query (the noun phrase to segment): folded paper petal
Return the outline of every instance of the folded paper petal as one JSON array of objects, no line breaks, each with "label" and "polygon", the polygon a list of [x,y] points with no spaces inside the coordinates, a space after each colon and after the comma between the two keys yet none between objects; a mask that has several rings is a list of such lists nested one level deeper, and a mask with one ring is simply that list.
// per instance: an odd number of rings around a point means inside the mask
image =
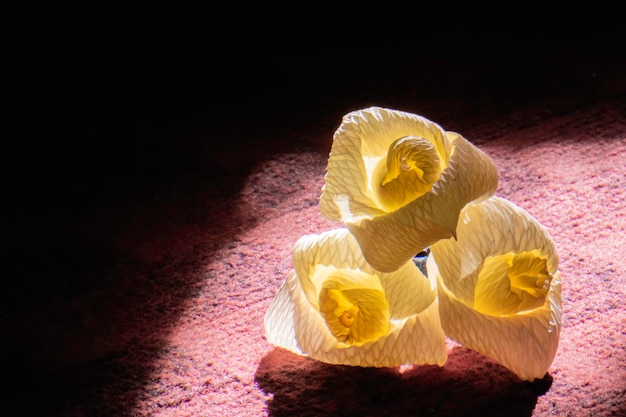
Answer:
[{"label": "folded paper petal", "polygon": [[[397,366],[404,364],[436,364],[441,366],[446,361],[445,336],[440,324],[435,286],[436,282],[425,277],[411,261],[393,273],[382,273],[371,268],[362,257],[354,237],[345,229],[338,229],[318,235],[303,236],[294,247],[294,268],[272,301],[265,316],[266,337],[269,343],[327,363],[372,367]],[[342,333],[337,321],[349,325],[341,314],[344,310],[356,314],[362,314],[359,319],[372,322]],[[342,291],[342,295],[324,293],[330,290]],[[384,294],[385,302],[380,299],[380,294]],[[380,325],[382,319],[386,320],[385,326]],[[358,309],[350,310],[353,303]]]},{"label": "folded paper petal", "polygon": [[457,135],[448,134],[453,140],[454,149],[447,169],[443,171],[440,178],[429,192],[399,209],[387,214],[371,217],[367,217],[346,221],[347,226],[357,239],[365,257],[370,264],[381,271],[392,271],[423,249],[441,239],[445,239],[455,236],[460,211],[468,202],[486,198],[492,195],[497,188],[498,180],[497,169],[489,157],[462,137]]},{"label": "folded paper petal", "polygon": [[344,222],[357,239],[366,260],[377,270],[388,272],[394,271],[424,248],[435,242],[455,235],[459,212],[470,201],[489,197],[495,192],[498,182],[497,169],[489,157],[457,133],[444,131],[440,126],[418,115],[376,107],[347,114],[335,133],[320,201],[321,212],[330,220]]},{"label": "folded paper petal", "polygon": [[437,275],[441,320],[447,336],[495,360],[512,371],[525,381],[544,377],[556,355],[561,325],[561,279],[558,269],[558,257],[554,243],[545,228],[529,214],[509,201],[496,197],[479,202],[470,203],[463,209],[457,230],[457,240],[447,239],[433,244],[427,266],[429,275]]},{"label": "folded paper petal", "polygon": [[385,182],[384,168],[395,161],[387,161],[387,156],[393,143],[405,137],[421,138],[430,143],[438,157],[442,169],[446,167],[451,153],[451,146],[443,129],[436,124],[418,115],[376,107],[352,112],[345,115],[340,126],[335,133],[328,163],[320,205],[322,213],[331,220],[341,222],[365,216],[375,216],[388,212],[379,197],[379,182]]}]

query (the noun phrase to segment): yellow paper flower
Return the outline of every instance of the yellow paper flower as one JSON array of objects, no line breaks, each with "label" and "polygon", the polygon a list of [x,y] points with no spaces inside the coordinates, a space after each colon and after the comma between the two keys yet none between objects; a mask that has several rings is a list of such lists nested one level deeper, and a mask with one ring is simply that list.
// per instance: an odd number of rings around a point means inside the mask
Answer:
[{"label": "yellow paper flower", "polygon": [[418,115],[377,107],[347,113],[334,136],[320,202],[321,212],[330,220],[344,222],[356,238],[367,261],[379,271],[393,272],[420,251],[438,240],[455,236],[459,212],[470,201],[489,197],[495,192],[498,182],[497,169],[489,157],[457,133],[444,131],[440,126]]},{"label": "yellow paper flower", "polygon": [[427,267],[429,275],[437,277],[441,319],[446,335],[462,344],[495,360],[512,371],[524,380],[543,378],[555,357],[561,325],[561,279],[558,270],[558,255],[553,241],[543,226],[523,209],[502,198],[492,197],[481,202],[470,203],[463,209],[457,231],[457,239],[442,240],[432,245]]},{"label": "yellow paper flower", "polygon": [[363,258],[357,242],[347,229],[337,229],[317,235],[302,236],[294,246],[293,257],[294,268],[272,301],[265,316],[266,337],[269,343],[326,363],[373,367],[388,367],[406,364],[444,364],[447,358],[444,333],[440,323],[436,295],[436,281],[426,278],[411,260],[392,273],[384,273],[374,270]]}]

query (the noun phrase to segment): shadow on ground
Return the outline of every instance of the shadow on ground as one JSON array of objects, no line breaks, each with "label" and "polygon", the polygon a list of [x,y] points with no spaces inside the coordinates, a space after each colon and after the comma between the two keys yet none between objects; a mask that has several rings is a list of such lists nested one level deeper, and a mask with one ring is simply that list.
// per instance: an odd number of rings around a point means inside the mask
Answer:
[{"label": "shadow on ground", "polygon": [[495,417],[531,417],[538,397],[549,391],[553,378],[549,375],[532,383],[519,380],[515,375],[499,365],[466,348],[456,348],[450,353],[448,362],[444,367],[430,366],[418,366],[401,372],[395,368],[368,368],[326,365],[278,348],[264,356],[256,373],[256,382],[264,392],[273,396],[268,402],[269,415],[273,417],[293,416],[394,416],[398,417],[419,415],[445,417],[472,416]]}]

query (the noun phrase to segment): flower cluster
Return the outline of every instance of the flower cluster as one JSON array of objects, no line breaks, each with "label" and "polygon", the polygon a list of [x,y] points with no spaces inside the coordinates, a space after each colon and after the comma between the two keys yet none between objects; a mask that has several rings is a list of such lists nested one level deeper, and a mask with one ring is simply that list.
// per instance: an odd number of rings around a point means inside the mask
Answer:
[{"label": "flower cluster", "polygon": [[[511,202],[493,195],[498,187],[498,173],[494,163],[486,154],[457,133],[445,131],[437,124],[418,115],[377,107],[347,113],[334,136],[320,201],[320,212],[330,220],[342,223],[345,227],[299,238],[293,250],[293,269],[272,301],[265,316],[266,337],[270,343],[326,363],[360,366],[389,367],[410,364],[434,364],[443,366],[447,359],[445,339],[450,338],[495,360],[525,380],[542,379],[555,357],[561,325],[561,282],[555,245],[545,228],[529,214]],[[424,268],[417,266],[415,255],[429,252]]]}]

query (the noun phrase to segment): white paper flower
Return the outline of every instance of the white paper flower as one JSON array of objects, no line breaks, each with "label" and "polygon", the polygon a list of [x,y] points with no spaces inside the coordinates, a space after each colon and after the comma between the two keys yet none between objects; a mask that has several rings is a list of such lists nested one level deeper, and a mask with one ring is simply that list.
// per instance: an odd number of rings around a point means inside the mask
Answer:
[{"label": "white paper flower", "polygon": [[445,239],[455,235],[460,210],[470,201],[489,197],[495,192],[498,182],[497,169],[489,157],[457,133],[444,131],[440,126],[418,115],[377,107],[347,113],[334,136],[320,202],[321,211],[330,220],[343,222],[357,239],[364,256],[373,267],[384,272],[394,271],[423,249],[440,239]]},{"label": "white paper flower", "polygon": [[265,317],[266,339],[272,344],[326,363],[373,367],[388,367],[406,364],[444,364],[447,358],[444,335],[439,318],[435,279],[429,281],[410,260],[392,273],[384,273],[374,270],[365,260],[354,237],[345,229],[337,229],[318,235],[307,235],[299,239],[294,248],[293,257],[294,268],[272,301]]},{"label": "white paper flower", "polygon": [[457,240],[449,239],[439,241],[431,246],[431,254],[427,266],[429,275],[437,277],[441,319],[446,335],[462,344],[495,360],[512,371],[524,380],[543,378],[556,355],[561,325],[561,279],[558,269],[558,255],[553,241],[543,226],[528,213],[511,202],[496,196],[483,201],[469,204],[462,210],[457,232]]}]

